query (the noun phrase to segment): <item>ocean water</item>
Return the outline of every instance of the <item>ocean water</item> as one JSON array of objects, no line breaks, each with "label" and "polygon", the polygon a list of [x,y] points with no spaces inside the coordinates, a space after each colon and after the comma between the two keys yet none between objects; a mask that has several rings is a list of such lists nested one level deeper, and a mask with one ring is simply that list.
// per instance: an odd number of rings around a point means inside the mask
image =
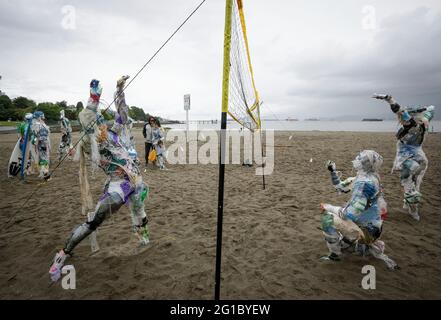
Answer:
[{"label": "ocean water", "polygon": [[[396,132],[399,127],[398,121],[314,121],[262,121],[262,125],[264,129],[272,129],[278,131],[342,131],[365,132]],[[196,130],[211,129],[218,130],[220,127],[220,120],[216,123],[200,122],[191,122],[189,126],[190,130]],[[441,121],[432,121],[430,124],[430,132],[441,132]],[[186,125],[185,124],[167,124],[163,126],[175,129],[184,129],[185,131]],[[227,128],[240,128],[239,124],[233,121],[228,121]]]}]

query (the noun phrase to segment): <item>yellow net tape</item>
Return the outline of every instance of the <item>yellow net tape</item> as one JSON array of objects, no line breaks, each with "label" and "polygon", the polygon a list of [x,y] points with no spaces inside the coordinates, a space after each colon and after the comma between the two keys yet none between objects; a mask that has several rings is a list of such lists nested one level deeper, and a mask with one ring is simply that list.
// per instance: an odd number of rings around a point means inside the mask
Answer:
[{"label": "yellow net tape", "polygon": [[[231,14],[226,16],[225,31],[224,81],[224,91],[226,82],[228,80],[228,93],[223,92],[223,103],[228,98],[228,106],[223,105],[223,111],[227,110],[232,119],[251,130],[260,129],[261,125],[259,108],[260,106],[259,95],[255,84],[253,70],[251,63],[250,53],[248,41],[242,0],[232,0]],[[229,52],[229,62],[225,61]],[[225,77],[226,71],[229,77]]]}]

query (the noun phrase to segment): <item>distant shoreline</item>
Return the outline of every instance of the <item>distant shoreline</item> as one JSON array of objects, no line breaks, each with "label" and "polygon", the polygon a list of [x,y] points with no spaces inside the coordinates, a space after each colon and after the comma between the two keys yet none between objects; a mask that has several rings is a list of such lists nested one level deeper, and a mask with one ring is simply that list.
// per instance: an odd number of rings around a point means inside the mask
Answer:
[{"label": "distant shoreline", "polygon": [[[290,121],[282,120],[280,121],[262,121],[264,130],[273,130],[277,132],[285,131],[286,132],[365,132],[372,133],[376,132],[383,133],[395,133],[399,127],[397,120],[369,121],[323,121]],[[219,130],[221,123],[209,122],[196,123],[194,122],[190,123],[190,130]],[[430,125],[430,132],[441,132],[441,121],[437,120],[433,120]],[[17,134],[17,129],[13,127],[0,126],[0,134]],[[172,129],[185,130],[186,126],[184,122],[177,124],[164,124],[164,127]],[[235,130],[241,129],[243,127],[234,121],[228,123],[227,128]],[[56,132],[60,130],[55,126],[51,126],[51,132]],[[143,125],[135,126],[135,130],[140,130]],[[74,131],[78,131],[80,126],[73,126]]]}]

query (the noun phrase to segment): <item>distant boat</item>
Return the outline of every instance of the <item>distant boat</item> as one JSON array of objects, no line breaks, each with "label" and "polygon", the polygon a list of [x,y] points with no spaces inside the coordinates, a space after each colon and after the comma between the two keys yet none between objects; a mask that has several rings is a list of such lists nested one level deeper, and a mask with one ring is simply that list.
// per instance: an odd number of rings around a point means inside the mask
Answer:
[{"label": "distant boat", "polygon": [[321,121],[319,119],[315,118],[308,118],[303,121]]},{"label": "distant boat", "polygon": [[375,122],[379,122],[383,121],[383,119],[369,118],[365,118],[361,120],[364,121],[368,121]]},{"label": "distant boat", "polygon": [[296,118],[287,118],[286,121],[298,121],[298,119]]}]

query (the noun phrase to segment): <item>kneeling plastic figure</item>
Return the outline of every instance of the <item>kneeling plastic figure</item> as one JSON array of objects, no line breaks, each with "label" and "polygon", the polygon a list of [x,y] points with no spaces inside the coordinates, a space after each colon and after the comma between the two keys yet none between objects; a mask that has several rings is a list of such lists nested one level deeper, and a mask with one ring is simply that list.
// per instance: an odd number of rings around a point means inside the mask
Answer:
[{"label": "kneeling plastic figure", "polygon": [[359,153],[353,162],[353,166],[357,173],[356,177],[351,178],[341,181],[334,162],[328,161],[326,165],[331,174],[332,182],[337,191],[347,193],[352,191],[350,200],[344,207],[340,207],[327,204],[321,204],[322,214],[322,230],[324,234],[326,243],[330,253],[320,259],[336,261],[340,260],[343,251],[349,251],[356,252],[362,255],[371,255],[385,262],[388,268],[397,269],[397,264],[384,253],[385,245],[383,241],[379,240],[382,230],[383,221],[387,213],[387,205],[384,199],[380,178],[378,171],[383,161],[382,157],[376,152],[371,150],[366,150]]}]

